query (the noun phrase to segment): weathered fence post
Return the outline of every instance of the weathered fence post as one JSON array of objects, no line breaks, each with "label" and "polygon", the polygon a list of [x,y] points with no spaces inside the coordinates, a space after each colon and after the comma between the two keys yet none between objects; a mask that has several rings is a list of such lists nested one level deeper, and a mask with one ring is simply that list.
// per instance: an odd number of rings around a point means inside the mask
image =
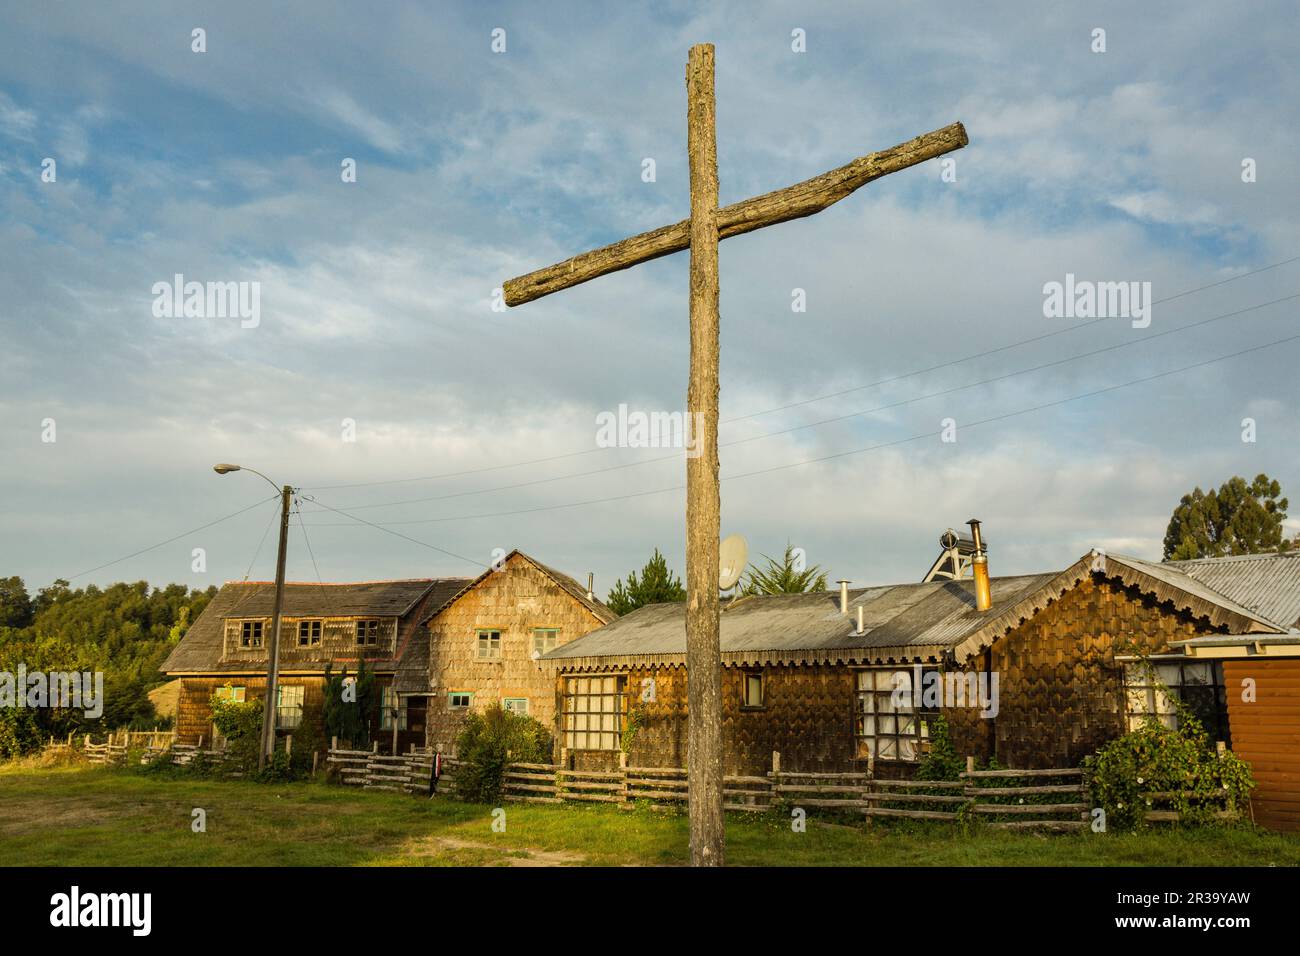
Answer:
[{"label": "weathered fence post", "polygon": [[972,773],[975,771],[975,757],[969,754],[966,758],[966,773]]},{"label": "weathered fence post", "polygon": [[290,756],[292,749],[292,742],[293,736],[291,733],[286,736],[286,756]]},{"label": "weathered fence post", "polygon": [[628,754],[624,751],[620,751],[619,756],[619,769],[621,777],[620,799],[623,804],[629,803],[629,789],[627,769],[628,769]]}]

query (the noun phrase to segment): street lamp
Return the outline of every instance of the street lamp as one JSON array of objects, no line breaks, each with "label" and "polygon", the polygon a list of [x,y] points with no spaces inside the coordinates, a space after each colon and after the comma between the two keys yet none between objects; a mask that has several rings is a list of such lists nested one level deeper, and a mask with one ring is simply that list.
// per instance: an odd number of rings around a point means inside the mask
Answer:
[{"label": "street lamp", "polygon": [[235,464],[219,463],[214,466],[214,471],[222,476],[236,471],[248,471],[261,477],[274,487],[281,496],[281,517],[276,572],[276,585],[273,609],[273,617],[268,656],[268,671],[262,733],[259,749],[258,768],[264,769],[266,762],[274,753],[276,726],[276,711],[278,684],[279,641],[281,626],[290,505],[294,488],[289,485],[280,486],[261,472]]}]

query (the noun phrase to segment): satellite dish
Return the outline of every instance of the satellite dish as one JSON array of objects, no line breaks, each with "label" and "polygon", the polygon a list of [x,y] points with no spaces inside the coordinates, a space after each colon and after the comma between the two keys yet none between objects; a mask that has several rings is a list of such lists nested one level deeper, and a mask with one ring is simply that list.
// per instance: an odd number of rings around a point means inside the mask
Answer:
[{"label": "satellite dish", "polygon": [[737,534],[726,537],[720,544],[719,590],[728,590],[736,585],[747,563],[748,547],[745,539],[742,535]]}]

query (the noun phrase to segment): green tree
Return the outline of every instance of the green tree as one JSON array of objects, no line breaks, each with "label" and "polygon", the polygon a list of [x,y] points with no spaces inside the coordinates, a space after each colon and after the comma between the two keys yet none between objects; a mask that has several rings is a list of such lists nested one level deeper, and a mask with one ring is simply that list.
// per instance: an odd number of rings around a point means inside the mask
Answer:
[{"label": "green tree", "polygon": [[1283,522],[1287,516],[1288,500],[1281,496],[1280,483],[1261,473],[1251,483],[1236,475],[1219,488],[1204,492],[1198,487],[1182,498],[1172,515],[1164,538],[1164,559],[1171,560],[1288,551],[1295,543],[1284,538]]},{"label": "green tree", "polygon": [[621,578],[609,593],[606,604],[620,616],[648,604],[678,602],[686,600],[686,593],[679,578],[672,574],[663,555],[655,548],[652,557],[644,567],[639,578],[636,572],[628,574],[626,586]]},{"label": "green tree", "polygon": [[760,568],[751,564],[742,588],[743,594],[758,594],[805,593],[811,591],[825,591],[827,583],[827,573],[818,566],[803,567],[802,555],[796,553],[792,545],[787,543],[783,556],[779,561],[763,554],[767,567]]},{"label": "green tree", "polygon": [[34,612],[33,605],[22,578],[17,576],[0,579],[0,627],[24,628],[29,626],[32,622]]}]

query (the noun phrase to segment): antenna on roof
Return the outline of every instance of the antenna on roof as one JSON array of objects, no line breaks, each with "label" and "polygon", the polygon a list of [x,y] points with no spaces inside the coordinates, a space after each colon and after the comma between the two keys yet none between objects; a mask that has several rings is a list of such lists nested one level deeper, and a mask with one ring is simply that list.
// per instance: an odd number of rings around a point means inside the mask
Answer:
[{"label": "antenna on roof", "polygon": [[726,591],[734,587],[738,582],[747,563],[748,549],[747,542],[742,535],[732,534],[720,542],[719,590]]}]

